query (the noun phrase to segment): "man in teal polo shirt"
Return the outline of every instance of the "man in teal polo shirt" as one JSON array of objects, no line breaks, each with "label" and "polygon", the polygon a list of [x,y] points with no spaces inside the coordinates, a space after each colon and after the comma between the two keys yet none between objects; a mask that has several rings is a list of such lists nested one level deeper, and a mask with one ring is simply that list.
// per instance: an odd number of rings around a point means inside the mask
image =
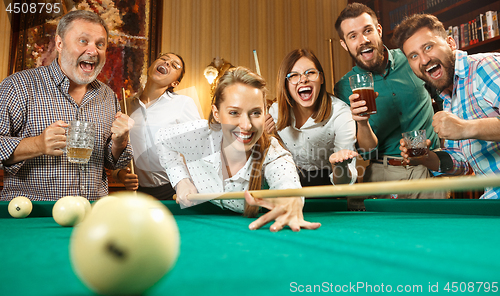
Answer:
[{"label": "man in teal polo shirt", "polygon": [[[382,27],[378,23],[376,13],[365,5],[357,3],[351,3],[343,10],[337,20],[335,25],[340,37],[340,42],[344,49],[350,53],[356,63],[355,67],[343,77],[335,86],[335,95],[350,105],[353,118],[357,123],[357,138],[359,150],[364,158],[370,160],[370,165],[365,169],[364,182],[371,182],[416,179],[430,177],[430,171],[424,166],[409,166],[403,165],[400,155],[399,142],[403,132],[425,129],[428,137],[432,142],[431,150],[439,147],[439,139],[432,127],[432,118],[433,114],[432,99],[424,86],[424,82],[415,76],[409,65],[405,56],[399,49],[389,50],[382,44]],[[376,100],[377,114],[372,115],[360,116],[366,110],[365,101],[353,102],[359,95],[353,95],[348,78],[356,73],[372,72],[374,80],[374,90],[379,93]],[[446,194],[442,192],[430,193],[393,194],[376,197],[381,198],[445,198]]]}]

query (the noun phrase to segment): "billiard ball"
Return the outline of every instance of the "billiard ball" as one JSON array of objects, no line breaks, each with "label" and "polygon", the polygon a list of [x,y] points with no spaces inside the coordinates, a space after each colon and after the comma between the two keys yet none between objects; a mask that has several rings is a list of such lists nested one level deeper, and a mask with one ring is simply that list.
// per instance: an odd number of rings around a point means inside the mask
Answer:
[{"label": "billiard ball", "polygon": [[85,205],[83,201],[79,198],[74,196],[66,196],[59,199],[54,205],[52,211],[52,215],[54,219],[58,224],[62,226],[69,227],[74,226],[81,222],[85,217]]},{"label": "billiard ball", "polygon": [[90,213],[92,209],[92,207],[89,200],[87,198],[80,196],[74,196],[79,199],[83,202],[85,210],[85,217],[87,217]]},{"label": "billiard ball", "polygon": [[92,212],[95,211],[101,207],[101,205],[103,205],[114,200],[115,199],[117,199],[117,197],[113,195],[110,195],[102,197],[101,198],[92,204]]},{"label": "billiard ball", "polygon": [[111,195],[115,197],[93,209],[89,216],[73,230],[70,241],[70,257],[73,269],[82,282],[90,289],[98,294],[109,295],[141,295],[161,279],[174,266],[178,256],[180,240],[177,225],[173,216],[163,204],[150,196],[142,193],[134,194],[130,192],[124,192]]},{"label": "billiard ball", "polygon": [[14,198],[9,202],[8,207],[8,211],[11,216],[15,218],[24,218],[28,216],[31,213],[32,209],[32,204],[30,200],[26,197],[22,196],[17,196],[19,197]]}]

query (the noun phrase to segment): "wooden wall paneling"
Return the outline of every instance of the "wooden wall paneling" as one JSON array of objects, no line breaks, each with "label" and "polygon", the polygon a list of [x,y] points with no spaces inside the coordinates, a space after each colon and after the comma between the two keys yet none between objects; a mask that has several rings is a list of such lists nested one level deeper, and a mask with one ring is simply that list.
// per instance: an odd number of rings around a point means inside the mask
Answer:
[{"label": "wooden wall paneling", "polygon": [[277,34],[276,27],[283,27],[282,20],[274,18],[276,9],[272,2],[272,1],[259,0],[259,12],[257,22],[262,25],[256,33],[262,36],[259,43],[260,50],[263,54],[263,60],[266,66],[265,69],[261,69],[262,75],[267,81],[270,94],[274,94],[275,90],[274,86],[275,84],[273,79],[277,70],[276,63],[281,58],[276,58],[275,46],[277,42],[276,40]]},{"label": "wooden wall paneling", "polygon": [[334,38],[333,29],[333,25],[331,22],[332,16],[324,11],[329,11],[331,6],[332,2],[324,2],[318,1],[316,5],[316,13],[318,16],[318,20],[317,24],[319,35],[318,33],[317,39],[319,49],[322,56],[322,60],[321,60],[325,73],[325,81],[327,89],[330,92],[333,87],[331,80],[332,74],[330,64],[330,60],[329,39]]},{"label": "wooden wall paneling", "polygon": [[332,91],[329,44],[328,39],[333,38],[335,65],[335,79],[339,79],[353,66],[350,57],[340,46],[333,22],[348,1],[308,0],[194,0],[189,1],[175,0],[164,0],[164,16],[162,32],[162,51],[174,51],[182,55],[187,64],[185,77],[177,89],[195,87],[205,116],[210,113],[210,87],[203,75],[204,68],[216,57],[220,57],[236,66],[245,66],[255,71],[255,64],[252,50],[257,50],[262,75],[268,83],[271,97],[275,96],[275,84],[277,72],[282,59],[291,50],[302,47],[310,48],[316,53],[324,68],[328,92]]},{"label": "wooden wall paneling", "polygon": [[[334,24],[337,16],[340,12],[342,8],[337,7],[339,6],[337,2],[331,2],[331,6],[327,12],[325,9],[325,12],[331,20],[331,26],[329,27],[331,31],[330,34],[332,41],[331,45],[333,54],[333,70],[334,74],[335,82],[339,80],[346,72],[350,70],[352,63],[349,63],[350,59],[345,51],[340,44],[340,39],[335,29]],[[333,93],[333,84],[328,90]],[[328,54],[330,60],[330,51]]]},{"label": "wooden wall paneling", "polygon": [[[189,58],[189,64],[198,67],[202,67],[201,62],[201,53],[202,49],[200,40],[201,38],[201,33],[204,27],[199,25],[203,23],[201,5],[202,5],[201,0],[194,0],[192,1],[187,1],[189,6],[184,10],[182,15],[183,19],[181,25],[189,29],[190,29],[187,35],[183,35],[185,41],[181,41],[182,47],[182,54],[186,54]],[[192,71],[191,78],[198,73]],[[187,48],[191,49],[189,51],[185,50]]]},{"label": "wooden wall paneling", "polygon": [[193,45],[198,47],[199,56],[193,66],[195,67],[193,72],[191,75],[197,82],[198,95],[201,103],[202,103],[203,113],[207,119],[210,111],[210,86],[203,74],[204,69],[210,64],[215,55],[218,50],[218,43],[212,41],[217,40],[220,36],[216,21],[219,16],[214,13],[218,11],[218,6],[213,5],[212,1],[200,0],[201,14],[200,22],[197,26],[202,33],[200,37],[200,43]]},{"label": "wooden wall paneling", "polygon": [[[237,60],[235,58],[239,53],[233,51],[234,45],[233,45],[236,41],[232,32],[232,25],[231,8],[232,0],[220,0],[219,12],[218,18],[214,21],[219,22],[219,27],[218,29],[220,33],[219,39],[213,40],[213,42],[218,42],[218,50],[213,57],[218,56],[232,63],[237,63]],[[233,1],[236,3],[237,1]]]},{"label": "wooden wall paneling", "polygon": [[6,10],[6,3],[11,1],[2,1],[0,4],[0,64],[0,81],[4,79],[8,76],[9,63],[10,57],[10,47],[11,27],[10,18]]},{"label": "wooden wall paneling", "polygon": [[281,61],[288,52],[290,47],[290,41],[292,38],[292,32],[290,24],[292,20],[290,16],[290,6],[286,5],[285,1],[282,0],[274,1],[274,3],[272,19],[280,20],[282,26],[275,26],[275,34],[273,46],[274,46],[273,55],[270,61],[267,65],[269,70],[269,77],[266,77],[268,83],[274,87],[270,94],[269,98],[276,99],[276,87],[277,75]]},{"label": "wooden wall paneling", "polygon": [[322,25],[319,20],[320,20],[321,16],[317,14],[317,10],[316,7],[320,1],[312,1],[305,4],[304,3],[307,14],[303,15],[303,16],[300,22],[305,26],[302,28],[305,32],[304,37],[302,47],[304,47],[312,49],[318,57],[323,67],[325,63],[323,55],[322,48],[323,42],[320,42],[318,39],[322,32],[320,32],[320,28]]},{"label": "wooden wall paneling", "polygon": [[241,53],[235,60],[234,63],[230,62],[235,66],[242,66],[246,67],[255,71],[255,66],[253,60],[249,58],[253,56],[252,51],[255,46],[252,42],[251,38],[253,25],[250,20],[249,9],[252,4],[246,1],[239,1],[237,6],[236,4],[232,11],[232,18],[235,23],[237,27],[233,31],[234,36],[236,40],[234,50]]},{"label": "wooden wall paneling", "polygon": [[351,70],[353,63],[352,59],[349,54],[340,44],[340,38],[337,33],[334,26],[336,19],[340,13],[345,7],[348,3],[339,1],[335,2],[336,6],[333,13],[336,14],[332,21],[332,29],[335,31],[331,34],[336,37],[334,37],[334,51],[335,61],[336,81],[340,80],[341,77]]}]

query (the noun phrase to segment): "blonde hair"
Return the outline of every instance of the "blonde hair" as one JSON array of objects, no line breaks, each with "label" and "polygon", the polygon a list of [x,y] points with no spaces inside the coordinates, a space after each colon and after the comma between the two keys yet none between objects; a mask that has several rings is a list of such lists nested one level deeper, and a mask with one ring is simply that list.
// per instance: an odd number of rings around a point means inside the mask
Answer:
[{"label": "blonde hair", "polygon": [[[224,92],[226,88],[237,83],[244,84],[262,91],[263,95],[263,102],[265,107],[266,96],[268,92],[265,80],[260,76],[243,67],[236,67],[238,68],[229,69],[219,80],[215,90],[212,105],[215,105],[220,110],[220,105],[225,99]],[[262,166],[271,142],[269,135],[265,131],[254,146],[252,152],[252,168],[248,190],[260,190],[262,185]],[[251,206],[246,203],[243,215],[247,217],[254,217],[258,214],[259,207],[255,206]],[[220,125],[216,121],[212,113],[210,113],[208,123],[210,128],[216,130],[220,129]]]}]

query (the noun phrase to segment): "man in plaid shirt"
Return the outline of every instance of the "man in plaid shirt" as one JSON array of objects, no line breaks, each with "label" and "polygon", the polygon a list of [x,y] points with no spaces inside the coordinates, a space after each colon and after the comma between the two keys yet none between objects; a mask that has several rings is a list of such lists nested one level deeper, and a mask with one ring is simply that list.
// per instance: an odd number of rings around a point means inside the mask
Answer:
[{"label": "man in plaid shirt", "polygon": [[[78,195],[94,200],[106,195],[108,191],[108,182],[104,167],[112,169],[126,167],[132,156],[132,150],[128,142],[128,136],[131,123],[127,115],[121,113],[117,98],[111,89],[95,79],[105,64],[108,35],[108,30],[103,20],[91,11],[71,11],[63,17],[58,24],[55,40],[58,57],[51,65],[22,71],[11,75],[0,83],[0,160],[4,167],[4,188],[1,193],[0,200],[9,200],[22,194],[32,200],[56,200],[67,195]],[[70,120],[83,120],[93,122],[96,126],[96,132],[94,149],[88,163],[84,165],[69,163],[62,150],[66,145],[65,127]]]},{"label": "man in plaid shirt", "polygon": [[[454,39],[448,36],[442,24],[435,16],[424,14],[417,14],[403,21],[396,29],[394,33],[394,41],[404,52],[412,69],[417,76],[441,91],[440,97],[444,100],[443,111],[436,113],[433,118],[433,128],[445,142],[443,151],[432,152],[422,163],[432,170],[455,175],[466,173],[469,165],[477,175],[500,174],[500,102],[499,98],[500,90],[500,53],[489,53],[470,55],[463,51],[457,50]],[[498,188],[486,188],[481,198],[500,198],[500,187]],[[401,141],[402,155],[407,162],[416,161],[408,158],[406,147]]]}]

